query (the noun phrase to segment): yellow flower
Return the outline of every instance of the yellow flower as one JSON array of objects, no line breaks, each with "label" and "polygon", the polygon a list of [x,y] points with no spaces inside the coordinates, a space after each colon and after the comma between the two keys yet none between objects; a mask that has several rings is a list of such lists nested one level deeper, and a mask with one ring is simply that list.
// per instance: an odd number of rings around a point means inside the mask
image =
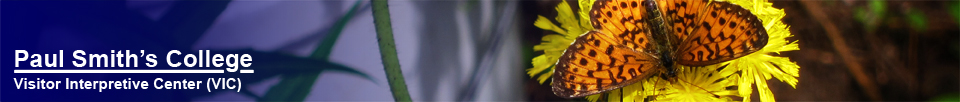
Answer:
[{"label": "yellow flower", "polygon": [[[576,13],[579,17],[575,15],[571,8],[566,1],[562,1],[556,8],[558,15],[555,19],[559,22],[561,26],[557,26],[545,17],[539,15],[534,25],[542,29],[549,30],[559,34],[552,34],[544,36],[541,44],[534,46],[534,51],[544,51],[544,55],[537,56],[533,59],[532,63],[535,67],[527,69],[527,74],[534,78],[538,79],[542,85],[547,79],[551,77],[553,73],[554,65],[562,54],[563,52],[578,36],[594,29],[590,23],[589,15],[586,13],[590,10],[585,8],[590,8],[590,6],[580,6],[581,8],[580,12]],[[580,5],[591,5],[593,4],[592,0],[583,0]]]},{"label": "yellow flower", "polygon": [[[631,85],[626,86],[622,88],[608,92],[607,100],[611,101],[632,102],[636,102],[645,100],[660,101],[686,101],[701,102],[708,101],[712,102],[719,101],[732,101],[731,97],[739,97],[737,85],[740,76],[732,71],[718,71],[727,69],[719,69],[724,67],[719,64],[701,67],[695,67],[679,66],[676,79],[672,82],[665,80],[660,77],[653,77]],[[591,101],[596,102],[604,95],[591,95],[586,98]]]},{"label": "yellow flower", "polygon": [[762,20],[765,28],[770,38],[766,46],[761,50],[738,59],[729,61],[721,64],[726,65],[732,69],[739,69],[741,78],[739,84],[739,91],[744,100],[742,101],[750,101],[750,95],[752,91],[752,85],[756,84],[761,101],[768,102],[775,101],[773,94],[765,82],[771,78],[775,78],[788,84],[795,88],[798,82],[799,72],[799,66],[785,57],[769,55],[772,53],[778,54],[784,51],[789,51],[800,50],[796,41],[792,42],[785,39],[793,35],[789,32],[789,26],[780,21],[785,15],[783,10],[772,7],[772,3],[770,3],[765,0],[730,0],[729,2],[740,5],[749,10],[760,19]]},{"label": "yellow flower", "polygon": [[735,73],[719,73],[715,70],[719,66],[708,66],[710,67],[698,68],[691,68],[687,67],[679,70],[677,82],[669,83],[674,85],[667,85],[666,90],[660,91],[661,95],[655,100],[662,101],[685,101],[700,102],[731,101],[730,96],[740,96],[734,86],[736,86],[738,76],[732,74]]},{"label": "yellow flower", "polygon": [[[686,66],[678,65],[677,77],[673,82],[657,76],[602,94],[592,95],[585,97],[591,101],[597,101],[606,96],[606,101],[642,101],[646,100],[661,101],[732,101],[731,97],[743,97],[743,101],[750,101],[753,85],[757,85],[760,98],[763,102],[775,101],[772,93],[765,82],[771,78],[776,78],[790,85],[795,88],[799,78],[799,66],[785,57],[770,55],[774,53],[779,54],[779,52],[800,50],[796,41],[791,42],[785,39],[792,36],[787,25],[780,21],[786,15],[782,9],[773,8],[771,3],[764,0],[728,0],[749,10],[762,21],[769,37],[767,45],[759,51],[737,59],[717,64],[695,68]],[[587,31],[593,30],[587,13],[595,0],[580,0],[580,12],[575,15],[565,1],[560,3],[557,7],[558,15],[556,19],[563,26],[556,26],[550,20],[540,15],[534,26],[560,33],[544,36],[542,44],[534,46],[535,51],[545,51],[544,55],[538,56],[533,59],[534,68],[529,68],[527,73],[539,80],[542,85],[553,73],[553,66],[563,52],[575,38]]]}]

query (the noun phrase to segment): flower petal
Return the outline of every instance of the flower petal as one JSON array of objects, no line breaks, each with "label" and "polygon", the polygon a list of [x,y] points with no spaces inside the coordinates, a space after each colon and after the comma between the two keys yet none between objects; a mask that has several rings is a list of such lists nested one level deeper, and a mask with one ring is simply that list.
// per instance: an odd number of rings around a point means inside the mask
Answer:
[{"label": "flower petal", "polygon": [[539,16],[538,14],[538,18],[534,23],[535,26],[542,29],[549,30],[562,34],[567,34],[567,32],[554,24],[548,19],[542,16]]}]

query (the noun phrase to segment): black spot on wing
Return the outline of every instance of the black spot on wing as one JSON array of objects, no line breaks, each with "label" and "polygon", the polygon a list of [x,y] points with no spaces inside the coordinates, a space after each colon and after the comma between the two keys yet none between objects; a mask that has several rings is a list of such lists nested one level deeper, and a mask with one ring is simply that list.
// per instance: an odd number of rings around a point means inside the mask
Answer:
[{"label": "black spot on wing", "polygon": [[594,71],[590,70],[588,70],[586,74],[587,74],[588,77],[594,77],[594,74],[593,76]]},{"label": "black spot on wing", "polygon": [[640,39],[638,39],[638,43],[642,43],[646,40],[642,38]]},{"label": "black spot on wing", "polygon": [[603,63],[596,63],[597,69],[595,70],[603,70],[604,65],[601,64]]},{"label": "black spot on wing", "polygon": [[729,27],[732,28],[736,28],[737,24],[736,22],[730,22]]},{"label": "black spot on wing", "polygon": [[682,17],[686,19],[691,19],[691,20],[695,18],[697,16],[693,14],[687,14]]},{"label": "black spot on wing", "polygon": [[703,21],[701,25],[703,27],[708,31],[709,31],[713,28],[712,27],[708,22],[704,21]]},{"label": "black spot on wing", "polygon": [[603,83],[602,85],[603,80],[598,80],[600,79],[596,80],[597,82],[597,86],[596,84],[597,88],[596,86],[597,89],[602,89],[602,87]]},{"label": "black spot on wing", "polygon": [[723,49],[725,50],[729,53],[735,53],[733,50],[732,46],[727,46]]},{"label": "black spot on wing", "polygon": [[680,2],[678,6],[681,7],[687,8],[686,7],[687,5],[686,1],[681,1],[681,4]]},{"label": "black spot on wing", "polygon": [[584,65],[584,66],[588,63],[586,59],[582,58],[581,58],[579,62],[580,65]]},{"label": "black spot on wing", "polygon": [[703,51],[697,51],[696,58],[695,56],[696,61],[702,61],[704,60],[700,58],[703,56]]},{"label": "black spot on wing", "polygon": [[611,55],[614,49],[613,50],[613,46],[608,46],[606,50],[606,54]]},{"label": "black spot on wing", "polygon": [[595,50],[590,50],[590,52],[588,54],[592,57],[596,57],[597,54]]},{"label": "black spot on wing", "polygon": [[[724,25],[726,23],[726,19],[724,18],[719,18],[719,23],[720,25]],[[731,27],[733,27],[732,25]]]},{"label": "black spot on wing", "polygon": [[593,41],[594,46],[600,46],[599,43],[600,45],[600,41],[598,40],[593,40],[594,42]]}]

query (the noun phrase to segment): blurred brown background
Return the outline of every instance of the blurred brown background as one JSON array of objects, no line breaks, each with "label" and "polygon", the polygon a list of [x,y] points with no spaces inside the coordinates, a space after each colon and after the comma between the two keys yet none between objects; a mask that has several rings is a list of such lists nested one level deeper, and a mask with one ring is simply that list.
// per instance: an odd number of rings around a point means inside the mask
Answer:
[{"label": "blurred brown background", "polygon": [[[796,89],[776,79],[769,80],[768,82],[778,101],[933,101],[956,100],[960,95],[960,43],[960,28],[958,24],[960,20],[960,1],[930,1],[876,0],[872,1],[862,0],[839,0],[835,1],[817,0],[797,1],[773,0],[774,7],[783,9],[787,14],[782,21],[790,26],[791,33],[796,35],[789,40],[799,40],[801,50],[782,53],[801,66],[799,81]],[[542,35],[555,33],[534,27],[533,23],[537,15],[542,15],[552,20],[557,14],[554,8],[561,1],[534,0],[530,1],[522,1],[521,20],[524,25],[524,43],[527,61],[532,57],[543,54],[543,52],[533,52],[532,46],[540,43]],[[565,99],[554,96],[549,85],[541,85],[527,75],[524,75],[527,101],[555,101],[584,100],[582,99]],[[568,0],[573,8],[577,8],[576,0]],[[755,89],[753,99],[759,100]],[[531,64],[527,62],[526,68],[531,68]]]}]

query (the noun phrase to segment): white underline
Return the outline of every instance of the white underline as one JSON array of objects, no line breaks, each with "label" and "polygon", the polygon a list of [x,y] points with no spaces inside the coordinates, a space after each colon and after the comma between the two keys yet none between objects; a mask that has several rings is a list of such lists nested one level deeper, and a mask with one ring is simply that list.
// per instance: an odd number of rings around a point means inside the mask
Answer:
[{"label": "white underline", "polygon": [[[221,69],[222,70],[201,70],[197,69],[193,70],[22,70],[16,69],[15,68],[14,73],[224,73],[225,71]],[[250,73],[253,73],[253,70],[249,70]],[[245,71],[241,70],[241,73]]]},{"label": "white underline", "polygon": [[254,70],[240,70],[240,73],[254,73]]}]

